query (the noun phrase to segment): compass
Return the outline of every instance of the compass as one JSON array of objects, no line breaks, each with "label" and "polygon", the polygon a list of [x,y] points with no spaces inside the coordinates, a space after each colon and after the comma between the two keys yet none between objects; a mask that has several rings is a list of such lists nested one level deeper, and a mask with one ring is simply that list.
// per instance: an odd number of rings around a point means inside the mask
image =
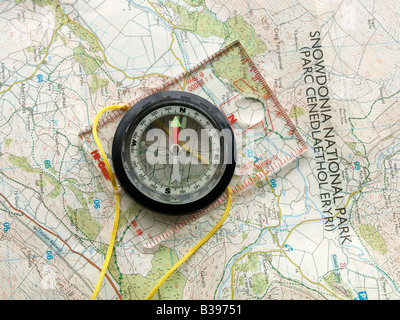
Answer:
[{"label": "compass", "polygon": [[121,186],[132,198],[145,207],[158,212],[173,215],[178,215],[193,212],[208,206],[218,198],[228,185],[233,175],[235,169],[236,149],[232,128],[223,113],[209,101],[196,95],[187,92],[167,91],[153,94],[141,100],[129,109],[120,122],[114,135],[112,150],[112,157],[114,169]]}]

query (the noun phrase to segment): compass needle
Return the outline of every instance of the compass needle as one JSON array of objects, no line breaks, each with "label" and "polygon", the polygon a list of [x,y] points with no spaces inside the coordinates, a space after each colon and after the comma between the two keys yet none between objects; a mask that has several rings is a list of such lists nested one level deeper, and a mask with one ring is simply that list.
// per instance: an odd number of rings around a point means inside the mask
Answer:
[{"label": "compass needle", "polygon": [[172,160],[172,170],[171,183],[173,183],[176,181],[181,182],[181,176],[179,170],[179,161],[178,156],[180,148],[178,144],[174,144],[171,148]]},{"label": "compass needle", "polygon": [[171,179],[171,183],[174,183],[176,181],[181,182],[181,176],[179,172],[179,163],[174,161],[173,166],[172,176]]},{"label": "compass needle", "polygon": [[[200,153],[196,152],[186,145],[184,141],[181,141],[177,143],[194,157],[201,161],[200,162],[204,164],[209,165],[209,161],[207,157],[201,155]],[[173,134],[166,125],[162,124],[160,120],[156,120],[155,123],[171,137],[173,138]]]},{"label": "compass needle", "polygon": [[173,130],[173,143],[175,144],[179,144],[179,129],[181,126],[180,121],[179,123],[179,118],[176,116],[175,116],[171,124],[171,126]]}]

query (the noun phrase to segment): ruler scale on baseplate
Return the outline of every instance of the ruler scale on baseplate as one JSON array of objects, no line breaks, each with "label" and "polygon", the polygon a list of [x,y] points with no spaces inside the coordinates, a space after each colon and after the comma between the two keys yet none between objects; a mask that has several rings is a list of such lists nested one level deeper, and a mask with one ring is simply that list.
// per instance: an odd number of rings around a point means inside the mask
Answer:
[{"label": "ruler scale on baseplate", "polygon": [[[231,125],[237,140],[237,167],[230,185],[234,197],[247,190],[259,181],[265,181],[267,175],[277,171],[307,150],[307,145],[274,94],[245,50],[240,43],[236,41],[207,58],[187,71],[172,79],[167,80],[159,87],[151,88],[144,92],[139,87],[137,97],[127,104],[131,107],[144,98],[156,92],[183,90],[200,96],[208,100],[221,110]],[[151,247],[165,240],[206,213],[225,204],[228,196],[224,193],[213,204],[195,213],[179,217],[172,217],[144,212],[132,221],[132,226],[137,236],[141,237],[141,243],[146,247]],[[98,127],[100,136],[103,132],[103,137],[112,137],[119,121],[125,112],[121,110],[116,110],[105,115],[100,121]],[[93,158],[97,148],[92,139],[92,128],[88,127],[79,133],[89,158]],[[95,163],[101,172],[108,178],[100,162]],[[102,177],[103,183],[109,183]],[[105,148],[107,154],[111,153]]]}]

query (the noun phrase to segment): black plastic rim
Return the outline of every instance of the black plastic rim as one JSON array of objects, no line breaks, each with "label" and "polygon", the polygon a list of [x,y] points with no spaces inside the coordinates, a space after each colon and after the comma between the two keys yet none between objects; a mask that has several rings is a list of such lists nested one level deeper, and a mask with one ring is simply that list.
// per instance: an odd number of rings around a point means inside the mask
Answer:
[{"label": "black plastic rim", "polygon": [[[157,212],[172,215],[179,215],[191,213],[206,207],[216,200],[226,189],[234,173],[236,156],[236,150],[234,136],[231,126],[221,111],[208,101],[203,98],[193,94],[185,92],[171,91],[166,91],[153,94],[141,100],[128,110],[122,119],[118,126],[114,136],[112,148],[112,158],[115,173],[119,181],[121,186],[128,195],[143,206]],[[225,169],[220,180],[214,188],[203,197],[190,203],[181,204],[165,203],[159,202],[147,196],[135,187],[131,182],[123,165],[123,159],[127,156],[122,153],[122,145],[127,142],[126,135],[149,113],[158,108],[167,106],[169,105],[186,106],[199,111],[211,118],[219,130],[227,129],[231,131],[232,142],[230,148],[232,162],[226,164]],[[131,175],[131,179],[136,178]]]}]

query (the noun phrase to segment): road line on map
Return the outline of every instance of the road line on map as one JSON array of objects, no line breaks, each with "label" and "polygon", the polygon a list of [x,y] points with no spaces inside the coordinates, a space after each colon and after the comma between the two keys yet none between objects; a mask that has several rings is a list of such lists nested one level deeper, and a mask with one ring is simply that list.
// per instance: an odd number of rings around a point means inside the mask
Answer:
[{"label": "road line on map", "polygon": [[38,70],[39,68],[44,62],[48,55],[49,51],[49,49],[53,41],[56,34],[63,25],[63,23],[54,31],[49,43],[49,44],[46,49],[46,52],[44,57],[37,66],[32,74],[28,77],[24,79],[13,83],[6,89],[0,92],[0,95],[8,91],[16,84],[24,82],[31,79],[35,74]]},{"label": "road line on map", "polygon": [[[292,228],[281,246],[278,241],[271,231],[271,229],[279,227],[281,223],[281,209],[279,205],[280,196],[276,195],[270,183],[266,177],[267,182],[270,187],[273,194],[277,199],[277,203],[279,214],[279,222],[277,226],[267,227],[271,235],[275,240],[277,244],[280,248],[280,250],[274,249],[276,250],[271,250],[262,252],[266,254],[272,252],[282,252],[285,256],[293,265],[297,267],[302,277],[309,281],[311,283],[322,287],[328,292],[338,298],[342,300],[342,298],[338,296],[323,285],[319,283],[313,281],[309,279],[302,273],[301,268],[292,261],[287,255],[283,248],[293,230],[304,223],[307,222],[323,221],[326,218],[321,218],[308,220],[300,222],[299,224]],[[246,253],[233,263],[231,267],[231,299],[234,299],[233,284],[233,269],[236,263],[249,254],[258,254],[262,251],[258,251],[256,252],[250,252]],[[345,204],[344,208],[346,208],[350,202],[350,199],[356,194],[361,192],[363,188],[350,194],[346,204]],[[340,214],[339,211],[333,218]]]},{"label": "road line on map", "polygon": [[[283,243],[282,246],[285,245],[292,231],[304,223],[311,222],[323,221],[326,218],[324,217],[325,218],[312,219],[303,221],[298,224],[291,229]],[[345,209],[347,207],[350,202],[350,200],[355,194],[360,193],[361,193],[362,189],[361,187],[361,189],[350,194],[346,204],[344,205],[343,209]],[[341,212],[342,211],[338,211],[335,215],[332,216],[332,219],[338,216]]]},{"label": "road line on map", "polygon": [[[72,249],[67,242],[66,242],[59,236],[41,225],[31,218],[25,213],[21,210],[17,208],[14,207],[10,202],[4,195],[0,193],[0,195],[8,204],[12,209],[20,213],[31,221],[43,230],[49,233],[57,238],[67,246],[71,252],[77,254],[82,257],[89,263],[100,271],[101,271],[101,268],[91,261],[86,257],[80,253]],[[105,276],[109,281],[111,285],[114,289],[120,300],[122,300],[122,297],[112,281],[108,275],[106,274]]]},{"label": "road line on map", "polygon": [[[96,36],[89,30],[85,28],[80,24],[70,19],[69,16],[62,11],[60,6],[58,0],[56,0],[58,10],[60,10],[62,17],[66,17],[65,21],[63,20],[59,27],[54,31],[44,57],[37,66],[32,74],[28,77],[22,80],[17,81],[13,83],[6,89],[0,92],[0,95],[8,91],[15,85],[26,81],[31,79],[35,75],[39,68],[44,62],[48,55],[50,47],[53,41],[56,34],[66,22],[77,25],[85,31],[92,35],[104,57],[104,62],[112,68],[120,72],[127,78],[132,80],[139,79],[151,76],[159,76],[164,77],[169,79],[172,77],[158,73],[151,73],[135,77],[128,76],[123,70],[111,64],[107,59],[105,52],[102,48]],[[173,54],[179,61],[183,68],[182,62],[176,57],[175,53],[171,50]],[[171,44],[172,47],[172,41]]]},{"label": "road line on map", "polygon": [[[176,26],[173,22],[169,20],[159,13],[156,7],[148,0],[147,1],[153,8],[157,15],[159,15],[159,16],[170,24],[171,24],[173,28],[171,32],[171,37],[172,39],[169,47],[171,52],[176,59],[177,59],[181,66],[184,71],[186,71],[186,69],[183,64],[181,60],[175,53],[172,48],[172,45],[175,39],[174,34],[176,27]],[[184,77],[183,87],[180,88],[184,91],[186,79]]]},{"label": "road line on map", "polygon": [[[291,260],[283,249],[283,247],[287,241],[290,235],[294,229],[306,222],[311,222],[322,221],[326,218],[321,218],[317,219],[312,219],[304,221],[301,222],[292,228],[289,232],[286,238],[281,247],[282,251],[282,252],[289,261],[296,267],[297,267],[302,277],[309,281],[311,283],[319,286],[323,288],[327,291],[334,295],[336,297],[341,300],[343,300],[344,299],[339,296],[338,296],[333,292],[332,292],[322,284],[315,282],[306,277],[299,266]],[[343,208],[346,208],[350,202],[350,199],[356,194],[362,192],[362,187],[361,189],[350,194],[346,203]],[[338,212],[338,213],[333,216],[333,218],[334,218],[339,215],[341,211]],[[276,237],[275,240],[277,241]]]}]

